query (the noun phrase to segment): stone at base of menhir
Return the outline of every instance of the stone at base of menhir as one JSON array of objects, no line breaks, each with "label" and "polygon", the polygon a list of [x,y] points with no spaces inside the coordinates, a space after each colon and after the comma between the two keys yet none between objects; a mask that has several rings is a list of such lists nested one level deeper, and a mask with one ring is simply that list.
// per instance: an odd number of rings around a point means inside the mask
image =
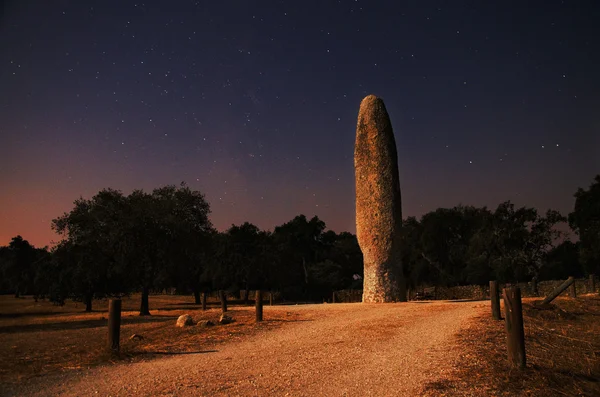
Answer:
[{"label": "stone at base of menhir", "polygon": [[[363,303],[384,303],[406,301],[406,291],[403,279],[399,279],[389,272],[381,272],[381,267],[375,266],[370,266],[372,269],[373,267],[377,270],[371,272],[367,270],[367,265],[365,262],[365,274],[363,292]],[[380,274],[377,274],[378,268],[379,270]]]}]

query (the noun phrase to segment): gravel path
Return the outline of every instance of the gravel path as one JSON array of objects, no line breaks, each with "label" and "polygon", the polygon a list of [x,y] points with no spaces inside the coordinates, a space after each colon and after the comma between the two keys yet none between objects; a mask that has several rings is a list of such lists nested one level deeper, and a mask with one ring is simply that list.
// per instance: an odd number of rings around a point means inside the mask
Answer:
[{"label": "gravel path", "polygon": [[172,356],[141,362],[100,367],[72,374],[38,379],[7,395],[32,396],[173,396],[222,395],[265,396],[269,395],[298,396],[411,396],[418,395],[423,383],[444,377],[454,359],[451,353],[456,332],[470,324],[470,320],[487,308],[486,302],[425,302],[427,303],[306,305],[265,307],[266,320],[270,310],[281,310],[300,320],[287,322],[275,330],[266,330],[237,342],[218,345],[213,352]]}]

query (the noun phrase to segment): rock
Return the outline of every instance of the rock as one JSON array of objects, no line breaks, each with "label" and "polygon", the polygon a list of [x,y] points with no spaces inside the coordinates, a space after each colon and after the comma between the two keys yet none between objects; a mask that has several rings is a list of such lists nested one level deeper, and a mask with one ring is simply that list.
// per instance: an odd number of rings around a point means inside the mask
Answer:
[{"label": "rock", "polygon": [[137,334],[133,334],[130,338],[130,340],[142,340],[144,339],[142,335]]},{"label": "rock", "polygon": [[400,247],[400,232],[402,224],[401,198],[396,143],[390,120],[383,101],[372,94],[361,101],[357,124],[354,159],[355,165],[356,197],[356,222],[357,236],[364,258],[364,275],[363,302],[370,303],[383,302],[406,301],[405,283],[403,278]]},{"label": "rock", "polygon": [[184,314],[177,319],[176,326],[179,327],[191,326],[195,324],[194,323],[193,320],[191,316],[187,314]]},{"label": "rock", "polygon": [[232,317],[222,314],[219,320],[219,323],[222,324],[229,324],[235,321],[234,320]]},{"label": "rock", "polygon": [[211,321],[209,320],[200,320],[196,325],[200,327],[208,327],[216,325]]}]

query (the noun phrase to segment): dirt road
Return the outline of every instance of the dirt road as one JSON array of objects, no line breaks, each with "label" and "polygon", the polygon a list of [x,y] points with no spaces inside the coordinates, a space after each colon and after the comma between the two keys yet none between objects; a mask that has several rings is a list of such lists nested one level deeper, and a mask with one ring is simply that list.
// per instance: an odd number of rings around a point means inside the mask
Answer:
[{"label": "dirt road", "polygon": [[456,331],[470,325],[470,319],[487,309],[486,302],[413,302],[394,304],[332,304],[264,307],[266,320],[270,310],[286,311],[291,319],[275,330],[266,330],[240,341],[217,346],[196,354],[183,354],[142,362],[105,366],[66,375],[49,377],[33,381],[7,394],[23,396],[174,396],[221,395],[266,396],[270,395],[297,396],[416,396],[426,382],[442,378],[449,369],[454,358],[451,352]]}]

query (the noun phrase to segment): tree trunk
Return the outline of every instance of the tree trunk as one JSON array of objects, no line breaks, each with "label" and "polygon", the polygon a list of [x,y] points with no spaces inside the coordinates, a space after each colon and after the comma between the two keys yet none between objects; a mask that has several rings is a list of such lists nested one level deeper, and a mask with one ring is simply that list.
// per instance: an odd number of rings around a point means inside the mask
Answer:
[{"label": "tree trunk", "polygon": [[21,297],[20,296],[20,292],[18,286],[15,291],[14,297],[17,298]]},{"label": "tree trunk", "polygon": [[205,311],[206,311],[207,307],[207,292],[205,291],[203,291],[202,296],[202,310]]},{"label": "tree trunk", "polygon": [[201,304],[200,293],[200,292],[197,288],[196,290],[195,288],[194,293],[195,304]]},{"label": "tree trunk", "polygon": [[244,305],[248,305],[249,303],[249,288],[248,284],[246,284],[244,300]]},{"label": "tree trunk", "polygon": [[142,316],[150,315],[149,308],[149,289],[148,287],[144,287],[142,293],[140,311],[139,315]]},{"label": "tree trunk", "polygon": [[219,290],[219,295],[221,303],[222,311],[223,313],[227,312],[227,299],[226,294],[224,290]]},{"label": "tree trunk", "polygon": [[537,297],[539,294],[537,282],[537,276],[535,277],[533,277],[531,283],[532,287],[532,291],[533,295]]},{"label": "tree trunk", "polygon": [[85,299],[85,307],[86,305],[85,311],[88,312],[92,312],[92,301],[93,295],[91,294],[86,294]]}]

